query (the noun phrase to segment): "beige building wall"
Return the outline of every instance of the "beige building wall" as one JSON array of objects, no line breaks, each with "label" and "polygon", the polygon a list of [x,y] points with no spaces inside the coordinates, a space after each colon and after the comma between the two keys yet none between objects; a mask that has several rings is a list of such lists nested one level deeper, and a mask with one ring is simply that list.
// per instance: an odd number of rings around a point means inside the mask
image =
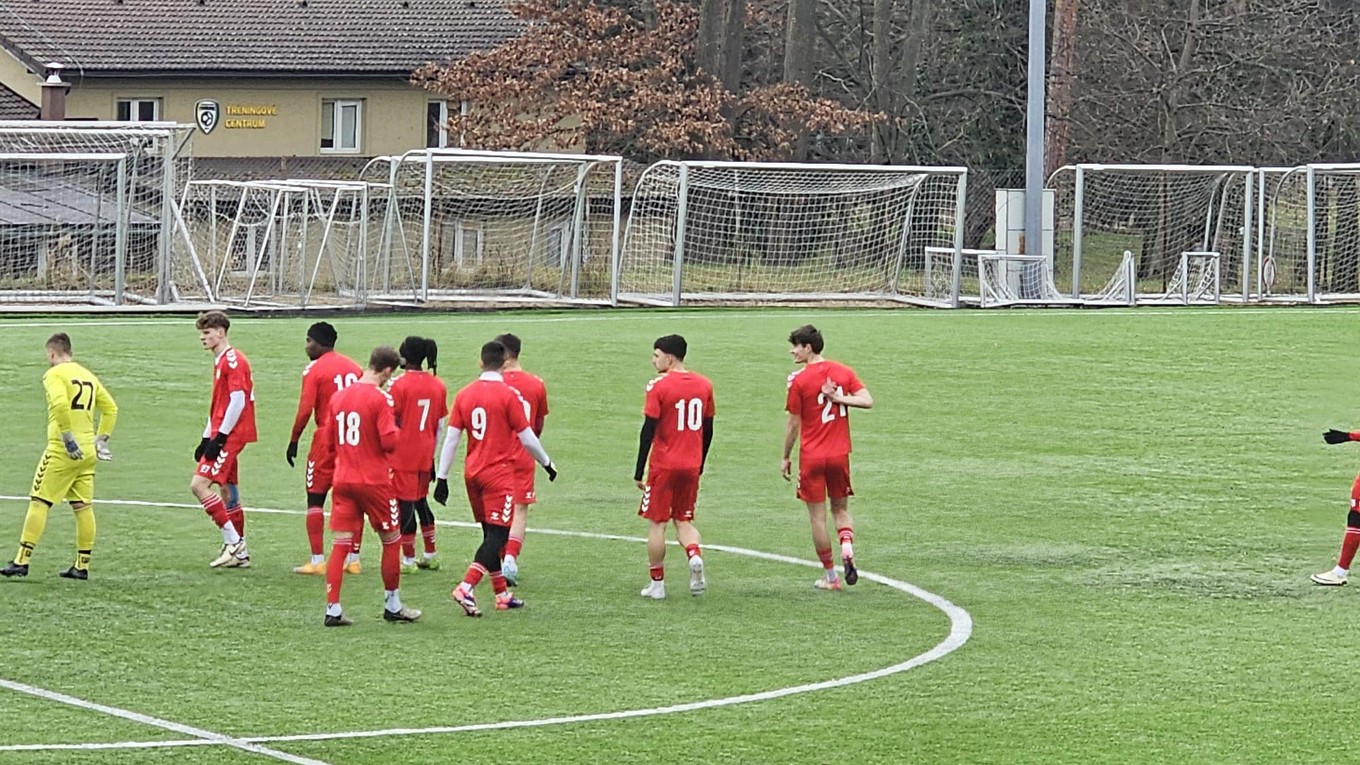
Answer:
[{"label": "beige building wall", "polygon": [[[194,141],[194,155],[200,157],[359,156],[394,154],[425,147],[428,92],[398,79],[390,82],[354,79],[283,82],[271,79],[205,79],[199,80],[101,79],[74,81],[67,102],[67,119],[115,119],[119,99],[161,99],[160,119],[196,125],[196,107],[201,100],[213,100],[220,106],[218,123],[211,133],[197,132]],[[322,101],[332,99],[362,101],[359,145],[356,151],[322,150]],[[67,81],[77,79],[67,72]]]}]

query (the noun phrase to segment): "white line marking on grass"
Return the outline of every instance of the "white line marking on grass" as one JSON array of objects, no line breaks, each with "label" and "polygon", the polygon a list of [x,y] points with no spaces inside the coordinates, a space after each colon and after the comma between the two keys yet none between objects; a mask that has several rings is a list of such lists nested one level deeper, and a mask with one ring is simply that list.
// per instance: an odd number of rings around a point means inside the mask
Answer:
[{"label": "white line marking on grass", "polygon": [[[195,737],[187,742],[157,742],[157,746],[176,745],[198,745],[211,744],[228,746],[248,752],[299,765],[327,765],[322,761],[293,755],[241,739],[119,708],[88,701],[64,694],[1,678],[0,687],[24,694],[48,700]],[[61,745],[61,748],[72,748],[79,749],[92,748],[87,744]],[[31,750],[39,747],[25,747]]]},{"label": "white line marking on grass", "polygon": [[[492,312],[460,313],[430,313],[423,318],[463,322],[543,324],[576,322],[623,321],[651,318],[707,319],[769,317],[805,310],[817,316],[847,316],[960,317],[1111,316],[1123,317],[1179,315],[1192,316],[1286,315],[1290,316],[1351,314],[1360,313],[1360,308],[1345,306],[1282,306],[1244,307],[1165,307],[1078,309],[1026,308],[999,310],[969,309],[965,310],[896,308],[807,308],[775,306],[757,310],[735,310],[718,307],[665,309],[630,308],[587,310],[573,315],[534,316],[518,315],[519,309],[512,309],[516,315]],[[62,328],[77,324],[98,327],[154,326],[186,326],[193,318],[102,321],[96,317],[74,316],[70,322],[2,322],[0,328]],[[413,315],[395,316],[358,314],[345,320],[375,324],[409,324]],[[280,317],[257,317],[245,316],[233,320],[244,323],[278,321]]]},{"label": "white line marking on grass", "polygon": [[[942,611],[950,619],[950,631],[944,640],[926,652],[891,666],[840,678],[761,692],[650,708],[536,719],[420,728],[401,728],[253,737],[216,741],[204,738],[150,742],[123,742],[80,744],[0,746],[0,751],[62,749],[119,749],[191,746],[220,743],[230,745],[232,741],[254,744],[439,734],[535,727],[637,718],[680,713],[771,700],[804,693],[843,687],[900,673],[939,659],[963,646],[971,636],[973,621],[967,611],[942,597],[906,582],[861,570],[859,576],[917,598]],[[725,545],[705,544],[706,549],[770,561],[820,569],[820,563],[785,555]],[[536,534],[645,544],[645,537],[563,530],[530,528]],[[97,500],[95,504],[108,504],[198,509],[197,504],[118,500]],[[304,516],[305,511],[268,508],[247,508],[248,512]],[[475,523],[440,520],[439,525],[464,528],[481,528]],[[0,500],[27,500],[27,497],[0,495]]]}]

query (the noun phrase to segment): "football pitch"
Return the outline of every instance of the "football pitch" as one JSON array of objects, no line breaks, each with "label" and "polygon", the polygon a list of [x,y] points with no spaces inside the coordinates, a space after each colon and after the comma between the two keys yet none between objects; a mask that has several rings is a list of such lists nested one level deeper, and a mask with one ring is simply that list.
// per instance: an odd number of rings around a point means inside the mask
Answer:
[{"label": "football pitch", "polygon": [[[523,366],[547,380],[551,411],[542,440],[562,473],[554,484],[540,478],[516,591],[528,607],[469,620],[448,598],[479,541],[457,480],[438,537],[443,570],[402,577],[403,600],[426,615],[411,626],[383,623],[376,535],[365,534],[364,573],[346,578],[342,599],[355,627],[323,629],[324,580],[290,573],[307,556],[301,467],[290,469],[283,456],[297,401],[307,319],[234,318],[230,338],[253,363],[260,441],[243,454],[242,483],[253,569],[209,570],[221,537],[186,489],[206,415],[211,366],[190,318],[0,318],[0,559],[13,557],[45,426],[43,341],[55,330],[71,333],[77,359],[98,374],[121,406],[112,462],[100,464],[95,488],[99,535],[88,583],[57,578],[74,557],[70,509],[54,508],[26,579],[0,582],[0,763],[35,763],[874,763],[1305,762],[1346,760],[1360,745],[1350,714],[1357,592],[1312,586],[1307,575],[1330,567],[1339,544],[1360,445],[1324,446],[1322,430],[1359,428],[1360,311],[1340,308],[954,312],[792,309],[339,316],[339,350],[363,362],[372,346],[419,333],[439,341],[439,372],[453,390],[476,375],[476,349],[500,331],[524,338]],[[648,574],[632,474],[652,340],[675,331],[690,340],[687,365],[715,382],[716,432],[695,520],[704,537],[709,592],[689,598],[682,550],[668,549],[669,600],[640,599]],[[826,357],[851,364],[875,397],[873,411],[851,413],[859,584],[834,594],[812,588],[817,572],[805,511],[779,473],[789,330],[810,321],[827,336]]]}]

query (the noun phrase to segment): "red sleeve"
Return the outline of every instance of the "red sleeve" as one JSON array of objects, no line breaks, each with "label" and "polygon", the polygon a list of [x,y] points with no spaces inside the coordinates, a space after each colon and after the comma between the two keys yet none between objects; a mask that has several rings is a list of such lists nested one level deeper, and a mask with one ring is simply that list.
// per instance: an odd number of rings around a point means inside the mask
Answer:
[{"label": "red sleeve", "polygon": [[299,405],[291,433],[290,441],[294,442],[298,441],[315,408],[316,400],[314,377],[304,372],[302,379],[301,391]]},{"label": "red sleeve", "polygon": [[313,436],[313,442],[320,445],[321,450],[318,454],[319,461],[324,462],[333,460],[335,456],[335,440],[333,420],[329,411],[323,413],[320,424]]},{"label": "red sleeve", "polygon": [[402,378],[398,378],[388,391],[393,407],[398,427],[401,427],[400,414],[403,410],[404,402],[404,395],[403,391],[406,386],[400,383]]},{"label": "red sleeve", "polygon": [[547,416],[550,412],[548,402],[548,397],[545,382],[540,387],[540,398],[538,412],[540,419]]},{"label": "red sleeve", "polygon": [[786,411],[795,415],[801,415],[802,411],[802,404],[801,397],[797,388],[797,377],[791,376],[788,382],[788,391],[786,399]]},{"label": "red sleeve", "polygon": [[525,415],[525,409],[527,405],[519,394],[510,389],[512,395],[505,397],[505,407],[511,426],[512,432],[517,434],[531,426]]},{"label": "red sleeve", "polygon": [[462,407],[460,407],[458,398],[455,396],[452,408],[449,414],[449,420],[447,424],[460,430],[466,430],[466,426],[463,417]]},{"label": "red sleeve", "polygon": [[658,388],[660,381],[658,378],[647,385],[643,412],[645,417],[656,419],[660,419],[661,414],[660,395]]},{"label": "red sleeve", "polygon": [[439,419],[447,418],[449,414],[447,395],[447,388],[441,383],[437,388],[437,400],[435,420],[436,424]]},{"label": "red sleeve", "polygon": [[854,395],[867,387],[861,382],[853,370],[848,367],[845,367],[849,379],[847,384],[844,389],[847,394]]},{"label": "red sleeve", "polygon": [[227,390],[228,394],[238,391],[246,392],[249,397],[250,389],[250,376],[247,364],[241,361],[234,365],[228,364],[227,385]]},{"label": "red sleeve", "polygon": [[711,385],[709,385],[706,392],[704,407],[704,412],[703,416],[706,418],[710,418],[715,416],[715,403],[713,393],[713,389]]},{"label": "red sleeve", "polygon": [[377,410],[377,418],[376,423],[383,452],[390,454],[396,449],[399,441],[400,432],[395,419],[395,409],[392,399],[385,396],[374,405]]}]

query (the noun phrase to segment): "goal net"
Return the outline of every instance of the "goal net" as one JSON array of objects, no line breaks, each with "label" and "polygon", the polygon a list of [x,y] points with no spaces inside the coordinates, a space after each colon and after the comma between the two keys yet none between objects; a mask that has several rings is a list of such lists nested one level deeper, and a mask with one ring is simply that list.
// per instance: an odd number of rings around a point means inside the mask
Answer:
[{"label": "goal net", "polygon": [[1317,164],[1282,170],[1261,171],[1265,235],[1257,255],[1259,262],[1256,288],[1262,299],[1304,300],[1308,301],[1353,300],[1360,298],[1360,164]]},{"label": "goal net", "polygon": [[978,290],[980,308],[1010,305],[1054,305],[1071,304],[1072,300],[1060,295],[1053,284],[1048,258],[1042,255],[1027,255],[996,252],[979,252],[977,256]]},{"label": "goal net", "polygon": [[662,161],[648,167],[639,180],[632,195],[619,271],[619,299],[643,304],[678,305],[686,301],[887,300],[949,305],[958,303],[957,280],[950,272],[948,293],[939,289],[941,257],[926,252],[934,246],[960,251],[967,169],[886,166]]},{"label": "goal net", "polygon": [[383,256],[390,188],[384,184],[306,180],[240,181],[193,181],[187,187],[181,209],[188,244],[186,256],[176,262],[177,299],[262,307],[297,307],[363,304],[371,294],[399,291],[415,296],[415,273],[399,269]]},{"label": "goal net", "polygon": [[170,301],[169,259],[175,235],[175,200],[189,174],[191,127],[164,123],[99,123],[95,125],[0,120],[0,302],[105,304],[162,303]]},{"label": "goal net", "polygon": [[1058,289],[1075,297],[1094,299],[1120,274],[1125,251],[1133,255],[1136,295],[1154,300],[1166,297],[1179,273],[1182,252],[1220,252],[1221,292],[1246,300],[1249,296],[1253,218],[1255,213],[1254,168],[1245,166],[1103,165],[1070,165],[1055,172],[1049,183],[1056,195],[1054,277]]},{"label": "goal net", "polygon": [[623,179],[621,157],[520,152],[488,152],[454,149],[425,149],[373,160],[363,171],[363,180],[383,182],[392,188],[388,238],[380,255],[394,273],[417,275],[415,294],[393,292],[389,298],[425,301],[463,300],[597,302],[612,301],[620,212],[617,194]]}]

